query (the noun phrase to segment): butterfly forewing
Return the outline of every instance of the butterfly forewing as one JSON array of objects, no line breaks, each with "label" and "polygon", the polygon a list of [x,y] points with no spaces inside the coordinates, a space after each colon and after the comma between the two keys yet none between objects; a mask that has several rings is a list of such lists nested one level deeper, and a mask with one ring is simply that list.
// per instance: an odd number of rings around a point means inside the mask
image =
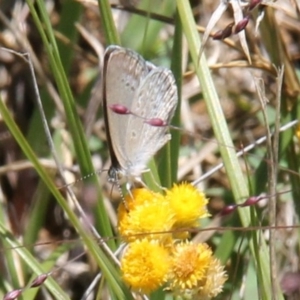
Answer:
[{"label": "butterfly forewing", "polygon": [[[148,161],[170,138],[167,126],[157,127],[145,123],[146,119],[159,118],[168,124],[172,117],[177,104],[177,91],[174,78],[171,72],[164,68],[155,67],[153,64],[147,62],[139,55],[133,51],[116,46],[111,46],[106,49],[104,60],[102,92],[105,122],[109,147],[112,163],[110,175],[120,172],[124,174],[126,178],[131,177],[138,178],[145,168]],[[109,109],[109,105],[120,104],[130,110],[131,114],[122,115],[116,113]]]},{"label": "butterfly forewing", "polygon": [[134,97],[135,92],[140,84],[141,78],[145,77],[148,73],[148,67],[144,60],[141,60],[139,56],[135,55],[134,52],[128,50],[117,46],[109,46],[105,52],[103,69],[102,90],[103,106],[104,116],[107,134],[107,138],[112,164],[116,168],[118,168],[120,153],[119,145],[124,145],[126,141],[126,137],[123,130],[128,116],[116,114],[109,109],[109,105],[116,104],[121,104],[129,108]]}]

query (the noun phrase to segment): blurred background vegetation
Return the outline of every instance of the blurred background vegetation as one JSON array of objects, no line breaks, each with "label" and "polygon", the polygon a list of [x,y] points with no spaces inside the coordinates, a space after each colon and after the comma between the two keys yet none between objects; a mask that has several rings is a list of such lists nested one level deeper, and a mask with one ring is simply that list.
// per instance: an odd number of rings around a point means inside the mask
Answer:
[{"label": "blurred background vegetation", "polygon": [[[21,292],[20,299],[128,299],[134,297],[124,285],[106,245],[114,252],[121,242],[116,231],[116,208],[121,198],[119,190],[111,186],[106,179],[109,160],[101,103],[100,85],[103,54],[108,44],[117,44],[133,49],[154,64],[171,68],[176,78],[181,102],[173,122],[181,131],[172,131],[173,136],[170,147],[162,150],[151,167],[164,186],[183,181],[195,182],[210,200],[209,209],[211,216],[199,231],[193,234],[194,240],[207,242],[226,267],[228,278],[220,299],[300,299],[299,246],[299,146],[300,130],[297,123],[279,133],[279,128],[299,118],[300,4],[296,1],[197,1],[175,0],[72,1],[40,1],[2,0],[0,4],[0,117],[0,200],[1,277],[0,282],[0,296],[26,286],[36,275],[47,274],[47,280],[37,288],[29,288]],[[261,196],[250,208],[240,208],[224,218],[219,215],[226,206],[244,202],[249,196]],[[167,292],[157,291],[149,299],[173,299]],[[270,137],[249,151],[242,150],[264,136]],[[214,172],[209,171],[223,161],[226,167]],[[48,123],[50,136],[45,133],[44,120]],[[171,167],[165,165],[166,157],[170,157]],[[239,158],[234,157],[234,150],[242,152]],[[29,61],[35,69],[33,75]],[[198,39],[203,39],[202,47]]]}]

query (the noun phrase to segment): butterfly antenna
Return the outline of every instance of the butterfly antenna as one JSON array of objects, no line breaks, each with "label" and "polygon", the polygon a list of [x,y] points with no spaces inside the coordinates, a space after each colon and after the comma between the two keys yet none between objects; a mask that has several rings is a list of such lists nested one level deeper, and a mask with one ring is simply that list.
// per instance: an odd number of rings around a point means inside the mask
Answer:
[{"label": "butterfly antenna", "polygon": [[72,186],[79,182],[81,182],[91,177],[96,175],[100,175],[103,172],[108,170],[100,170],[102,171],[98,171],[92,172],[88,174],[83,176],[84,177],[79,178],[74,181],[70,183],[68,183],[60,187],[58,187],[58,189],[62,189],[67,187]]}]

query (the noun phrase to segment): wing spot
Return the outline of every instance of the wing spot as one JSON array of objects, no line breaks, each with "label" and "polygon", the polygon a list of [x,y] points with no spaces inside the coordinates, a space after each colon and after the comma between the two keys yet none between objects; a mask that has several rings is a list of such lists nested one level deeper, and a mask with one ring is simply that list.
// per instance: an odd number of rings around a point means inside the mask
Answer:
[{"label": "wing spot", "polygon": [[134,86],[130,83],[131,82],[125,81],[123,78],[122,83],[124,83],[124,84],[126,88],[127,89],[131,89],[129,90],[133,91],[135,90]]},{"label": "wing spot", "polygon": [[150,97],[151,100],[149,101],[152,103],[156,102],[157,99],[153,97]]},{"label": "wing spot", "polygon": [[131,139],[136,139],[137,135],[136,131],[134,130],[132,130],[131,133]]}]

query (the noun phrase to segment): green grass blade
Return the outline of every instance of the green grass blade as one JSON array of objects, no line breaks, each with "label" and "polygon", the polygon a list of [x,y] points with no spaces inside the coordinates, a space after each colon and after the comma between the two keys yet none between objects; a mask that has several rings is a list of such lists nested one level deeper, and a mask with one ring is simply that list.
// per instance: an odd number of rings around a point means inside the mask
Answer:
[{"label": "green grass blade", "polygon": [[113,19],[110,7],[109,1],[107,0],[98,0],[98,4],[101,18],[104,31],[106,37],[106,41],[109,46],[111,44],[120,45],[120,41]]},{"label": "green grass blade", "polygon": [[[60,56],[55,37],[54,36],[53,29],[49,20],[49,17],[46,11],[45,4],[41,1],[37,1],[39,13],[36,11],[37,7],[30,1],[28,1],[29,8],[40,34],[47,52],[51,68],[62,99],[65,110],[68,126],[69,126],[76,154],[82,175],[85,176],[94,172],[94,170],[91,159],[84,132],[76,110],[75,102],[73,98]],[[102,194],[99,185],[95,176],[91,176],[86,179],[87,184],[92,183],[97,187],[98,200],[94,212],[96,222],[96,226],[102,236],[112,236],[113,234],[110,224],[103,202]],[[112,239],[109,243],[111,247],[115,247]]]},{"label": "green grass blade", "polygon": [[[198,54],[201,44],[192,12],[189,1],[185,0],[177,0],[178,9],[183,25],[183,29],[189,45],[189,48],[194,65],[196,68],[196,73],[200,81],[208,111],[215,135],[220,145],[220,150],[235,199],[237,204],[250,195],[249,193],[246,181],[239,165],[223,113],[220,105],[219,98],[215,89],[205,57],[202,56],[198,68]],[[250,245],[253,256],[261,262],[261,273],[263,274],[261,278],[259,278],[260,282],[263,287],[262,291],[265,299],[271,299],[270,282],[270,269],[269,265],[270,261],[267,247],[262,240],[259,249],[255,249],[254,243],[250,239]],[[243,208],[239,212],[243,226],[247,227],[251,223],[250,218],[249,209]],[[255,256],[259,252],[259,258]]]},{"label": "green grass blade", "polygon": [[100,248],[96,242],[81,224],[78,218],[62,196],[44,168],[40,164],[34,153],[12,118],[3,101],[0,98],[0,110],[2,117],[10,131],[27,157],[33,164],[35,169],[65,212],[67,214],[70,221],[82,238],[86,246],[96,261],[105,277],[119,299],[124,299],[124,295],[130,299],[131,299],[131,295],[123,283],[118,272]]}]

